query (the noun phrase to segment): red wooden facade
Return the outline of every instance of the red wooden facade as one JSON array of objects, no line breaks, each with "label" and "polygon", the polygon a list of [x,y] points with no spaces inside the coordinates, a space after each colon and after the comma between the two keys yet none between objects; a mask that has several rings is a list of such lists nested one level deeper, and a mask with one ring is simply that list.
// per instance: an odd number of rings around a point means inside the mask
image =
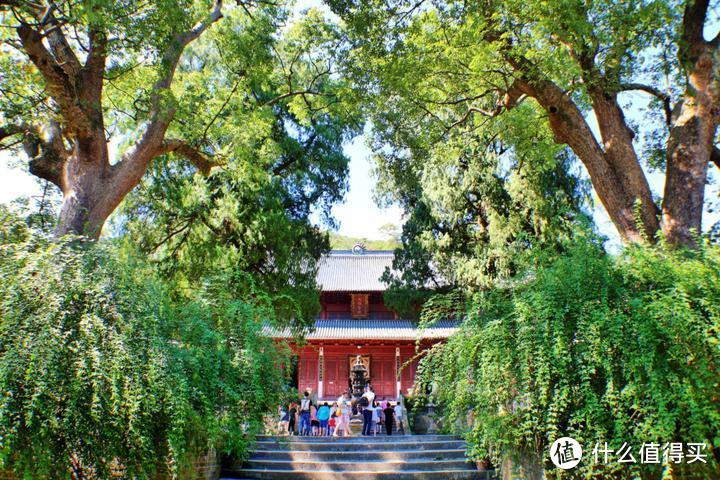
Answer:
[{"label": "red wooden facade", "polygon": [[407,394],[413,385],[418,362],[415,341],[405,341],[374,343],[370,341],[358,340],[354,342],[333,342],[313,341],[298,350],[298,387],[301,392],[309,388],[321,398],[336,398],[349,388],[349,361],[359,355],[370,357],[370,381],[378,399],[396,399],[399,393]]},{"label": "red wooden facade", "polygon": [[[400,393],[406,394],[413,388],[418,362],[418,353],[438,341],[443,341],[453,329],[446,329],[424,337],[419,347],[417,341],[419,333],[411,321],[399,319],[398,315],[385,305],[383,297],[385,286],[380,279],[386,269],[392,268],[392,252],[353,251],[335,251],[324,257],[319,264],[317,280],[322,289],[320,298],[322,307],[313,332],[306,337],[307,343],[297,349],[297,387],[302,392],[310,388],[318,398],[327,400],[335,399],[349,389],[350,359],[360,355],[369,359],[370,382],[378,399],[396,399]],[[291,339],[285,334],[277,333],[277,338]]]}]

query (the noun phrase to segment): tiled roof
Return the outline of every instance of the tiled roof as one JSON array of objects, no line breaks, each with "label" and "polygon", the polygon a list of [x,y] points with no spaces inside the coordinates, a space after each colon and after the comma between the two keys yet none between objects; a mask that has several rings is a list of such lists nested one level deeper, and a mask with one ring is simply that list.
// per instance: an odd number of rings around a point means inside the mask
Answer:
[{"label": "tiled roof", "polygon": [[386,268],[391,268],[393,257],[392,251],[367,251],[361,254],[354,254],[349,251],[332,251],[327,255],[323,256],[318,263],[317,282],[321,290],[326,291],[384,291],[388,287],[380,279]]},{"label": "tiled roof", "polygon": [[[446,339],[458,330],[458,322],[451,320],[440,321],[428,328],[420,329],[411,320],[394,320],[322,319],[317,319],[313,329],[303,337],[308,340],[333,340],[337,339],[364,340],[406,340],[429,339]],[[278,330],[267,325],[264,329],[264,334],[274,338],[293,338],[289,330]]]}]

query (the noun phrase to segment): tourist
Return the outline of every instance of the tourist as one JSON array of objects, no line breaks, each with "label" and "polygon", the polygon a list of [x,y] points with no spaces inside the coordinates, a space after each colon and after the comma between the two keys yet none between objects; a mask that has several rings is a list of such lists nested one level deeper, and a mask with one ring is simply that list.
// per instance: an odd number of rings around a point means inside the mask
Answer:
[{"label": "tourist", "polygon": [[342,424],[340,404],[342,400],[342,394],[335,403],[334,406],[332,416],[335,422],[335,426],[333,436],[335,437],[339,436],[340,430]]},{"label": "tourist", "polygon": [[403,416],[403,410],[402,406],[400,402],[399,402],[395,405],[394,409],[395,415],[395,419],[397,423],[397,429],[398,433],[402,432],[404,435]]},{"label": "tourist", "polygon": [[328,421],[328,435],[333,436],[334,436],[335,429],[336,425],[336,417],[334,409],[333,412],[330,417]]},{"label": "tourist", "polygon": [[338,419],[336,428],[334,434],[336,438],[339,434],[342,430],[342,436],[352,436],[350,429],[350,416],[352,409],[349,392],[345,392],[342,396],[338,398],[338,407],[340,415],[336,418]]},{"label": "tourist", "polygon": [[319,428],[320,426],[319,421],[317,417],[317,409],[314,404],[311,407],[311,432],[312,436],[318,436],[319,432]]},{"label": "tourist", "polygon": [[375,395],[372,391],[371,387],[368,386],[365,392],[360,399],[359,403],[362,410],[363,420],[363,426],[362,435],[368,436],[371,434],[373,411],[373,403]]},{"label": "tourist", "polygon": [[278,416],[279,418],[277,427],[279,436],[287,433],[288,426],[289,420],[289,411],[284,405],[280,405],[278,409]]},{"label": "tourist", "polygon": [[371,431],[373,435],[377,435],[380,421],[379,406],[378,408],[377,402],[373,402],[372,406],[370,407],[371,417]]},{"label": "tourist", "polygon": [[381,431],[381,426],[383,422],[382,419],[382,408],[378,402],[375,402],[375,410],[374,408],[375,413],[374,414],[376,419],[375,428],[375,433],[376,435],[380,433]]},{"label": "tourist", "polygon": [[394,423],[395,423],[394,418],[395,412],[391,405],[386,401],[383,408],[385,428],[388,435],[392,435],[392,431]]},{"label": "tourist", "polygon": [[319,422],[319,429],[320,435],[325,436],[330,434],[328,431],[328,425],[330,417],[330,408],[327,402],[326,402],[318,408],[317,413],[317,418]]},{"label": "tourist", "polygon": [[371,405],[372,405],[374,401],[376,396],[373,389],[371,385],[367,385],[364,393],[363,396],[368,398],[370,406]]},{"label": "tourist", "polygon": [[297,405],[292,401],[289,406],[288,434],[291,436],[295,434],[295,430],[297,419]]},{"label": "tourist", "polygon": [[301,399],[299,417],[299,435],[310,435],[311,423],[311,409],[312,403],[309,392],[305,390],[303,399]]}]

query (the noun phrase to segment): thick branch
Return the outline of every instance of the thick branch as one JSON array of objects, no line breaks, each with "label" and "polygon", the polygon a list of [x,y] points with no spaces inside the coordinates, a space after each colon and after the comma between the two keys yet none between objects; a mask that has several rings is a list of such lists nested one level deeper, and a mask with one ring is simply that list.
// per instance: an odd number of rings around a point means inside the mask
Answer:
[{"label": "thick branch", "polygon": [[[572,99],[555,84],[547,80],[531,80],[520,77],[516,82],[528,96],[535,98],[548,114],[548,120],[556,142],[567,144],[579,158],[587,168],[594,187],[607,211],[622,237],[630,241],[643,242],[643,235],[635,219],[635,200],[643,201],[643,218],[646,222],[645,228],[648,238],[652,238],[657,227],[657,219],[652,225],[651,221],[656,211],[656,206],[650,201],[645,204],[646,196],[630,191],[630,185],[624,181],[628,173],[615,163],[611,162],[607,154],[601,147],[582,113]],[[606,148],[610,145],[606,142]]]},{"label": "thick branch", "polygon": [[211,168],[215,165],[209,157],[199,150],[193,147],[183,140],[177,139],[167,139],[162,142],[161,147],[155,152],[155,157],[172,152],[182,156],[188,160],[199,170],[205,175],[209,175]]},{"label": "thick branch", "polygon": [[92,27],[89,32],[89,51],[85,65],[82,71],[83,83],[83,87],[87,92],[86,97],[95,102],[100,102],[102,95],[103,81],[107,57],[107,37],[105,32]]},{"label": "thick branch", "polygon": [[699,56],[702,52],[706,43],[703,36],[703,32],[709,1],[707,0],[687,0],[684,11],[682,25],[680,52],[681,59],[686,59],[693,63]]},{"label": "thick branch", "polygon": [[7,125],[0,128],[0,141],[11,136],[24,132],[24,128],[20,126],[16,125]]},{"label": "thick branch", "polygon": [[32,62],[38,69],[44,78],[47,90],[60,108],[63,117],[67,124],[68,130],[73,133],[83,134],[91,130],[86,116],[78,104],[75,93],[71,89],[71,83],[67,74],[55,60],[43,44],[41,35],[27,24],[23,23],[17,29],[18,34],[24,50]]},{"label": "thick branch", "polygon": [[38,20],[44,28],[46,38],[53,54],[57,60],[59,65],[67,75],[71,82],[74,84],[81,67],[79,60],[70,46],[61,28],[61,26],[53,12],[56,8],[54,2],[49,2],[49,5]]},{"label": "thick branch", "polygon": [[507,91],[496,102],[495,107],[491,110],[482,109],[475,106],[470,106],[463,116],[447,128],[446,131],[448,131],[455,127],[464,123],[469,119],[472,114],[477,113],[490,117],[496,117],[504,111],[509,111],[523,101],[524,92],[518,87],[517,83],[513,83]]},{"label": "thick branch", "polygon": [[645,92],[655,97],[663,102],[664,111],[667,125],[671,125],[672,121],[672,113],[671,100],[669,95],[654,87],[638,83],[620,84],[620,91],[625,91],[636,90]]},{"label": "thick branch", "polygon": [[720,168],[720,150],[718,147],[714,147],[711,151],[710,161],[714,163],[719,170]]},{"label": "thick branch", "polygon": [[162,67],[166,70],[157,81],[153,89],[156,92],[169,88],[172,82],[177,65],[182,54],[186,46],[196,39],[211,25],[222,17],[222,0],[215,0],[214,5],[209,15],[204,19],[199,22],[189,30],[174,37],[163,54],[162,59]]},{"label": "thick branch", "polygon": [[169,90],[179,61],[186,46],[201,35],[207,28],[222,17],[222,0],[215,0],[214,6],[208,16],[193,26],[190,30],[176,35],[162,56],[162,67],[163,71],[153,87],[151,97],[151,103],[152,107],[150,120],[145,130],[133,147],[124,155],[122,160],[117,167],[118,175],[136,184],[144,173],[150,161],[156,156],[155,152],[160,148],[166,131],[172,120],[175,113],[175,107],[163,105],[163,93]]},{"label": "thick branch", "polygon": [[47,180],[62,189],[62,170],[68,157],[68,153],[64,146],[60,129],[57,123],[51,121],[43,128],[25,124],[0,127],[0,140],[16,135],[22,135],[23,148],[29,159],[29,172],[36,177]]}]

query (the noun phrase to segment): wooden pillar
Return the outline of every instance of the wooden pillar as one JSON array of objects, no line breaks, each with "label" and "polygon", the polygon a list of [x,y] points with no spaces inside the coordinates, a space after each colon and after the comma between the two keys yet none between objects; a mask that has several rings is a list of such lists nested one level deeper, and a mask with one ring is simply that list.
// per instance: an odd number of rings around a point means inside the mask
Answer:
[{"label": "wooden pillar", "polygon": [[318,371],[318,399],[322,399],[324,396],[324,349],[321,345],[319,348]]},{"label": "wooden pillar", "polygon": [[396,347],[395,356],[395,366],[396,388],[396,398],[400,399],[401,389],[401,379],[400,375],[401,367],[400,351],[400,347]]}]

